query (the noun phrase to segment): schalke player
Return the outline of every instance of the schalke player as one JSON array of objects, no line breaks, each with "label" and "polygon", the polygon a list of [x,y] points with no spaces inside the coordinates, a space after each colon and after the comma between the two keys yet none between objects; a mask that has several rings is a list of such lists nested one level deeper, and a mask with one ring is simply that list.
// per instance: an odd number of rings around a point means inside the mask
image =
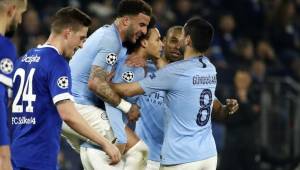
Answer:
[{"label": "schalke player", "polygon": [[119,162],[121,155],[117,148],[88,125],[76,110],[72,101],[71,90],[71,83],[70,70],[67,62],[64,57],[70,58],[78,48],[82,47],[83,43],[86,38],[88,27],[91,23],[91,19],[85,14],[76,8],[67,7],[58,11],[54,17],[51,26],[51,33],[46,43],[30,50],[16,63],[16,69],[13,78],[13,86],[12,123],[13,130],[12,139],[12,159],[14,170],[31,169],[55,170],[57,165],[57,156],[59,151],[61,126],[63,120],[77,132],[99,144],[110,157],[113,164]]},{"label": "schalke player", "polygon": [[0,0],[0,61],[0,111],[1,109],[0,116],[0,170],[11,170],[12,168],[10,160],[10,151],[9,144],[10,144],[8,128],[8,112],[9,98],[11,97],[12,79],[13,72],[14,68],[14,64],[16,59],[16,51],[15,47],[12,43],[8,38],[13,35],[19,23],[21,23],[22,17],[23,12],[27,9],[27,0]]}]

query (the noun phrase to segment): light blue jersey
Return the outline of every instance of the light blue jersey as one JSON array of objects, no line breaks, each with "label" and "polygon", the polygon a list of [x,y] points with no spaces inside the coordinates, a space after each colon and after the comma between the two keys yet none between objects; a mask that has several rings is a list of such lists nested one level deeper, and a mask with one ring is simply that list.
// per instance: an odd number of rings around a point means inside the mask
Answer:
[{"label": "light blue jersey", "polygon": [[[127,117],[120,110],[113,107],[107,103],[105,103],[105,106],[108,117],[114,133],[116,138],[117,138],[117,143],[122,144],[128,143],[127,142],[127,136],[125,130],[125,126],[127,123]],[[126,65],[125,62],[127,57],[123,57],[117,65],[115,71],[115,75],[113,79],[112,80],[113,83],[128,83],[138,81],[144,78],[145,76],[145,72],[144,68],[140,67],[131,67]],[[136,97],[129,97],[124,99],[132,103],[136,103],[138,98],[138,96],[134,96]]]},{"label": "light blue jersey", "polygon": [[[165,91],[157,91],[159,92],[152,93],[148,95],[141,95],[137,102],[140,107],[141,116],[137,122],[136,121],[136,126],[135,131],[140,138],[146,143],[149,148],[149,154],[148,159],[150,160],[159,162],[160,160],[161,147],[162,147],[164,135],[164,125],[166,122],[165,115],[166,117],[165,110],[165,103],[164,105]],[[147,76],[153,76],[155,71],[157,70],[155,65],[150,60],[147,65]]]},{"label": "light blue jersey", "polygon": [[75,98],[76,103],[88,105],[93,105],[97,106],[102,102],[93,92],[89,90],[88,86],[88,82],[92,65],[99,66],[109,72],[113,69],[114,65],[117,63],[119,56],[126,56],[122,53],[126,53],[126,49],[122,47],[122,42],[117,29],[113,23],[112,25],[106,25],[102,27],[97,30],[90,36],[88,38],[84,44],[82,49],[79,49],[75,54],[71,60],[69,64],[71,69],[71,74],[73,82],[72,87],[72,91]]},{"label": "light blue jersey", "polygon": [[187,163],[206,159],[217,155],[216,147],[211,128],[211,112],[213,104],[215,90],[217,82],[216,75],[216,70],[213,64],[205,57],[194,57],[189,59],[173,63],[158,71],[151,76],[139,82],[146,94],[150,94],[161,90],[166,92],[166,96],[165,100],[167,113],[170,117],[168,124],[166,128],[164,141],[161,153],[161,163],[164,165],[170,165]]}]

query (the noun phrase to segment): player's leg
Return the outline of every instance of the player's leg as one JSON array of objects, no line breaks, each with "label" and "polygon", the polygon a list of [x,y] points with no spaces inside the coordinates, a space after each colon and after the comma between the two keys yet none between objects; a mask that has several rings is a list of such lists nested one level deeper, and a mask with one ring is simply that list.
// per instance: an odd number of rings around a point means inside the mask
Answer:
[{"label": "player's leg", "polygon": [[128,144],[127,142],[125,153],[123,158],[124,162],[124,170],[143,170],[147,167],[146,166],[148,155],[148,148],[146,144],[141,140],[138,137],[131,129],[126,126],[126,133],[128,137]]},{"label": "player's leg", "polygon": [[93,169],[89,161],[87,153],[87,148],[85,147],[80,147],[80,156],[81,160],[84,170],[93,170]]},{"label": "player's leg", "polygon": [[159,170],[160,166],[160,162],[148,160],[147,163],[146,170]]},{"label": "player's leg", "polygon": [[189,163],[181,164],[177,165],[167,166],[161,165],[160,170],[193,170],[216,170],[217,166],[217,156],[216,156],[209,158],[205,160],[197,161]]}]

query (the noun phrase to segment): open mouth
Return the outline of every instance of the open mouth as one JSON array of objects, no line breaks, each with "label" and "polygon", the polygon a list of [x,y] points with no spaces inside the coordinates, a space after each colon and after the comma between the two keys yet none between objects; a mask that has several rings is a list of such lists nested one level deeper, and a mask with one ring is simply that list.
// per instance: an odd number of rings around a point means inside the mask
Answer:
[{"label": "open mouth", "polygon": [[174,56],[180,57],[179,56],[182,54],[178,51],[171,51],[173,52],[169,52]]}]

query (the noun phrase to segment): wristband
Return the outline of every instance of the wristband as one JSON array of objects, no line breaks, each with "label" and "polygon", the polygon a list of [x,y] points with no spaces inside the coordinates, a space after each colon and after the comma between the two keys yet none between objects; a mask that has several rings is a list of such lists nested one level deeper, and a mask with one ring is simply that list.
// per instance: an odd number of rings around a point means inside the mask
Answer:
[{"label": "wristband", "polygon": [[117,108],[125,113],[128,113],[132,105],[132,104],[123,99],[122,98],[118,106],[117,107]]}]

